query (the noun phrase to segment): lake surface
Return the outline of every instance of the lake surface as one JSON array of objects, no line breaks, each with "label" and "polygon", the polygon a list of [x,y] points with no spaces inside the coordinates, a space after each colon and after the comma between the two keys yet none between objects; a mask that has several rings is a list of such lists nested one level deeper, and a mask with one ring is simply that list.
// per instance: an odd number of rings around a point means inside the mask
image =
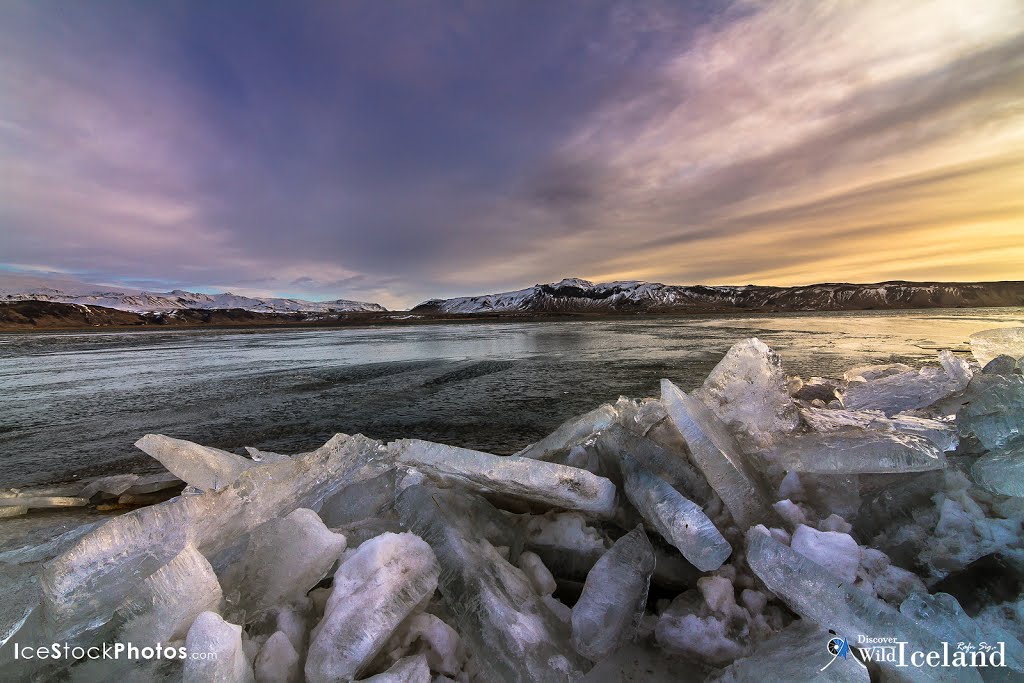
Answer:
[{"label": "lake surface", "polygon": [[362,433],[379,439],[421,438],[498,453],[510,453],[541,437],[566,419],[621,396],[657,396],[660,377],[668,377],[685,389],[695,388],[734,342],[755,335],[778,351],[791,374],[834,376],[855,365],[899,361],[921,365],[945,347],[966,354],[968,334],[993,327],[1024,325],[1024,308],[796,314],[695,316],[686,318],[443,325],[330,329],[188,330],[0,335],[0,487],[61,481],[94,474],[152,469],[152,461],[131,445],[145,433],[156,432],[230,450],[248,446],[289,453],[316,448],[337,432]]}]

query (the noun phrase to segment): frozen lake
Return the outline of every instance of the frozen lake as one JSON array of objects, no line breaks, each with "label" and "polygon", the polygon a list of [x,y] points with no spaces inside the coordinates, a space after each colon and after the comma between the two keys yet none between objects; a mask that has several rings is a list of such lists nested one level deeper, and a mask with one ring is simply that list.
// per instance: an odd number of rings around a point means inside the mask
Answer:
[{"label": "frozen lake", "polygon": [[539,438],[566,419],[621,396],[657,395],[659,378],[668,377],[687,390],[697,386],[733,342],[755,335],[778,350],[791,374],[830,376],[859,364],[901,361],[917,365],[933,358],[939,348],[967,352],[967,335],[991,327],[1024,325],[1024,308],[795,314],[693,316],[687,318],[444,325],[330,329],[191,330],[0,335],[0,487],[66,480],[84,475],[149,468],[149,459],[131,444],[145,433],[157,432],[231,450],[247,445],[290,453],[315,448],[339,431],[386,439],[414,437],[507,454]]}]

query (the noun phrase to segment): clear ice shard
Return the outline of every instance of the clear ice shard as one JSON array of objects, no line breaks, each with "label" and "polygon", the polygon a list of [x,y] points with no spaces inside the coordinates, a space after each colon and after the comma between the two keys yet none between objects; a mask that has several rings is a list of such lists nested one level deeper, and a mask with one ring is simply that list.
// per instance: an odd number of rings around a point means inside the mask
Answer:
[{"label": "clear ice shard", "polygon": [[954,651],[961,642],[976,645],[983,643],[990,643],[994,645],[1002,642],[1006,668],[1024,674],[1024,645],[1011,634],[997,626],[987,624],[985,629],[977,622],[966,614],[956,599],[951,595],[939,592],[934,594],[914,593],[907,597],[900,606],[900,612],[930,633],[936,641],[932,643],[932,649],[941,650],[941,642],[947,643]]},{"label": "clear ice shard", "polygon": [[385,672],[361,680],[357,683],[429,683],[432,679],[426,656],[422,654],[418,654],[402,658],[396,662]]},{"label": "clear ice shard", "polygon": [[[908,649],[926,651],[932,640],[931,634],[884,602],[859,589],[838,580],[834,574],[796,551],[774,540],[764,528],[753,527],[746,532],[747,562],[752,570],[770,590],[800,616],[825,628],[834,630],[852,644],[861,636],[874,637],[880,632],[908,643]],[[880,662],[886,681],[982,681],[974,669],[899,667],[887,662]]]},{"label": "clear ice shard", "polygon": [[143,581],[140,590],[133,594],[119,607],[118,613],[127,620],[117,636],[120,642],[148,643],[165,643],[184,638],[190,626],[201,613],[208,611],[220,612],[223,595],[215,573],[208,560],[191,545],[187,545],[173,560]]},{"label": "clear ice shard", "polygon": [[225,588],[229,593],[238,590],[237,607],[245,612],[246,622],[270,609],[301,598],[321,580],[346,548],[346,536],[332,532],[315,512],[306,508],[298,508],[282,518],[272,519],[259,526],[250,534],[245,551],[231,585],[225,581]]},{"label": "clear ice shard", "polygon": [[302,456],[245,470],[235,483],[221,491],[178,498],[116,517],[86,535],[46,565],[40,577],[46,637],[70,641],[100,629],[108,621],[118,605],[148,577],[176,557],[190,543],[209,560],[237,543],[238,539],[270,519],[287,514],[298,507],[315,508],[344,485],[372,475],[365,472],[376,461],[388,455],[379,442],[360,436],[337,435],[321,448]]},{"label": "clear ice shard", "polygon": [[807,620],[798,620],[755,647],[749,656],[737,660],[712,679],[716,683],[763,683],[767,681],[798,681],[808,683],[870,683],[868,668],[852,657],[830,664],[833,657],[823,645],[835,637],[825,629]]},{"label": "clear ice shard", "polygon": [[938,357],[941,367],[925,367],[918,370],[906,370],[863,381],[850,381],[842,398],[843,407],[853,410],[870,409],[879,410],[890,416],[901,412],[924,408],[965,389],[973,374],[965,361],[955,357],[950,351],[941,351]]},{"label": "clear ice shard", "polygon": [[605,460],[612,461],[617,465],[622,454],[627,453],[649,470],[669,483],[685,492],[696,501],[705,502],[710,498],[711,490],[704,476],[693,468],[684,453],[669,450],[647,438],[639,436],[620,425],[613,425],[602,433],[596,440],[596,448]]},{"label": "clear ice shard", "polygon": [[584,470],[548,462],[513,456],[501,456],[414,439],[395,441],[389,445],[401,463],[421,470],[444,481],[454,481],[465,487],[481,492],[502,494],[554,508],[580,511],[600,517],[611,517],[615,511],[615,487],[610,481]]},{"label": "clear ice shard", "polygon": [[613,406],[605,404],[589,412],[565,422],[553,432],[539,441],[517,452],[515,456],[540,460],[549,460],[558,453],[581,443],[594,434],[607,428],[618,420],[618,413]]},{"label": "clear ice shard", "polygon": [[971,468],[971,474],[975,482],[992,492],[1007,496],[1020,498],[1024,496],[1024,439],[1020,439],[1008,448],[991,452],[975,460]]},{"label": "clear ice shard", "polygon": [[397,468],[391,467],[372,479],[354,484],[343,489],[326,501],[319,511],[320,516],[329,527],[341,527],[355,524],[367,519],[386,519],[395,518],[393,509],[395,496],[396,480],[399,474]]},{"label": "clear ice shard", "polygon": [[245,655],[242,646],[241,626],[226,622],[217,613],[207,611],[200,614],[188,630],[185,646],[189,653],[206,653],[214,655],[203,658],[186,657],[184,665],[183,683],[252,683],[254,679],[252,667]]},{"label": "clear ice shard", "polygon": [[800,414],[811,429],[817,432],[832,432],[852,427],[878,431],[894,431],[924,437],[946,452],[955,450],[959,442],[957,427],[953,422],[900,414],[888,418],[881,411],[869,410],[853,410],[807,407],[800,409]]},{"label": "clear ice shard", "polygon": [[437,590],[439,570],[434,551],[423,539],[411,533],[394,534],[386,533],[363,544],[345,559],[335,574],[332,592],[326,604],[324,616],[313,632],[305,666],[307,683],[321,683],[354,679],[361,670],[368,665],[403,621]]},{"label": "clear ice shard", "polygon": [[439,588],[469,652],[479,667],[481,680],[536,682],[578,680],[589,666],[574,650],[565,627],[535,591],[524,573],[505,560],[475,527],[474,519],[449,512],[457,507],[454,500],[470,494],[419,485],[406,488],[397,499],[401,520],[427,541],[435,551],[441,568]]},{"label": "clear ice shard", "polygon": [[652,473],[630,456],[623,453],[622,462],[625,494],[647,522],[667,541],[679,550],[686,559],[701,571],[712,571],[719,568],[732,552],[731,546],[698,505],[683,496],[669,484]]},{"label": "clear ice shard", "polygon": [[795,405],[786,388],[786,377],[779,356],[765,344],[755,337],[734,344],[707,377],[702,387],[691,394],[710,408],[730,429],[746,438],[755,448],[766,448],[772,444],[776,435],[791,433],[799,426],[799,419]]},{"label": "clear ice shard", "polygon": [[205,491],[216,491],[234,482],[242,472],[258,464],[245,458],[229,452],[158,434],[146,434],[134,445],[161,463],[174,475],[189,484]]},{"label": "clear ice shard", "polygon": [[789,471],[825,474],[911,473],[945,468],[946,458],[942,451],[929,439],[904,432],[881,432],[851,428],[838,431],[796,435],[778,443],[770,458]]},{"label": "clear ice shard", "polygon": [[655,564],[654,551],[642,527],[638,527],[617,540],[597,562],[588,575],[580,597],[572,609],[572,640],[578,652],[593,661],[599,661],[609,656],[621,645],[634,637],[646,606],[648,591]]},{"label": "clear ice shard", "polygon": [[1024,327],[1015,327],[1013,328],[1001,328],[986,330],[970,335],[969,339],[972,353],[977,361],[983,366],[999,355],[1006,355],[1019,359],[1024,357]]},{"label": "clear ice shard", "polygon": [[964,397],[966,402],[958,412],[957,417],[962,434],[974,434],[986,449],[993,450],[1002,448],[1024,434],[1024,376],[1013,375],[1007,376],[982,374],[973,379]]},{"label": "clear ice shard", "polygon": [[711,486],[720,497],[738,525],[745,529],[762,521],[773,525],[777,519],[756,476],[745,460],[735,440],[718,418],[701,402],[685,394],[667,379],[661,381],[661,398],[671,420],[686,441],[696,465],[700,469]]}]

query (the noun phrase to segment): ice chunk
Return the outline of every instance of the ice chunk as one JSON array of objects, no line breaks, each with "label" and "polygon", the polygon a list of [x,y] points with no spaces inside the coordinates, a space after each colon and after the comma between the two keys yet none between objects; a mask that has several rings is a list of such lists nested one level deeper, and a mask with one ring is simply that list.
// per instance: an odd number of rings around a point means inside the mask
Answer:
[{"label": "ice chunk", "polygon": [[250,683],[254,681],[252,667],[244,654],[242,646],[241,626],[225,622],[217,613],[207,611],[200,614],[188,630],[185,646],[188,653],[207,653],[206,657],[185,657],[183,676],[184,683],[207,683],[214,680],[220,683]]},{"label": "ice chunk", "polygon": [[957,415],[962,434],[974,434],[986,449],[993,450],[1002,448],[1010,442],[1024,434],[1024,376],[1013,375],[1007,376],[982,374],[973,379],[964,397],[967,402],[959,411]]},{"label": "ice chunk", "polygon": [[972,374],[966,362],[953,356],[948,350],[939,353],[940,368],[924,367],[917,371],[907,370],[864,381],[849,382],[841,401],[845,408],[854,410],[867,409],[881,410],[887,415],[926,407],[966,388]]},{"label": "ice chunk", "polygon": [[791,548],[834,574],[846,583],[854,583],[861,556],[860,549],[856,541],[849,534],[831,531],[819,531],[805,525],[798,525],[792,537]]},{"label": "ice chunk", "polygon": [[730,545],[699,506],[684,497],[672,487],[638,463],[633,457],[623,454],[622,459],[625,494],[648,523],[666,540],[678,549],[687,560],[702,571],[712,571],[720,567],[732,552]]},{"label": "ice chunk", "polygon": [[913,369],[908,365],[901,363],[860,366],[844,372],[844,378],[847,382],[862,381],[871,381],[912,371]]},{"label": "ice chunk", "polygon": [[88,499],[84,498],[69,496],[18,496],[16,497],[6,497],[0,498],[0,509],[7,507],[33,509],[62,508],[69,507],[79,507],[89,504]]},{"label": "ice chunk", "polygon": [[765,448],[771,446],[777,434],[791,433],[799,426],[799,420],[796,408],[787,390],[787,381],[779,356],[759,339],[751,338],[735,344],[707,377],[702,387],[692,394],[706,405],[733,431],[746,437],[755,448]]},{"label": "ice chunk", "polygon": [[618,413],[613,406],[605,404],[585,414],[567,421],[546,437],[514,454],[519,457],[543,460],[549,460],[559,452],[581,443],[594,434],[607,428],[618,420]]},{"label": "ice chunk", "polygon": [[653,549],[642,528],[638,527],[623,536],[598,561],[588,575],[581,596],[572,610],[572,638],[577,651],[594,661],[604,659],[623,643],[633,638],[645,609],[650,581],[655,565]]},{"label": "ice chunk", "polygon": [[518,562],[518,567],[526,574],[537,593],[542,596],[551,594],[556,590],[557,586],[554,577],[544,564],[540,557],[533,552],[525,551],[520,554]]},{"label": "ice chunk", "polygon": [[433,551],[422,539],[410,533],[396,534],[387,533],[365,543],[345,559],[334,576],[334,587],[326,606],[323,619],[314,630],[305,667],[306,680],[310,683],[352,679],[371,661],[406,617],[436,590],[438,579],[438,565]]},{"label": "ice chunk", "polygon": [[110,519],[105,524],[79,539],[73,546],[47,564],[40,577],[47,639],[72,640],[105,624],[119,604],[149,576],[176,557],[190,542],[207,558],[214,558],[262,523],[303,506],[316,508],[341,486],[373,475],[372,462],[387,455],[378,442],[359,436],[337,435],[321,448],[303,456],[246,470],[234,484],[220,491],[197,496],[183,496]]},{"label": "ice chunk", "polygon": [[878,431],[893,431],[910,434],[927,438],[943,451],[954,451],[959,441],[955,423],[909,415],[897,415],[888,418],[881,411],[832,409],[809,407],[800,409],[801,415],[806,423],[816,432],[833,432],[852,427]]},{"label": "ice chunk", "polygon": [[[762,528],[753,527],[747,531],[747,561],[750,567],[769,589],[799,615],[823,627],[832,629],[852,643],[857,642],[860,636],[879,637],[872,634],[884,633],[908,643],[908,650],[926,650],[933,639],[929,633],[885,603],[859,589],[838,581],[833,573],[794,550],[777,542]],[[976,671],[941,667],[922,669],[911,667],[902,668],[883,661],[878,664],[892,681],[981,681]]]},{"label": "ice chunk", "polygon": [[1021,368],[1017,359],[1007,355],[998,355],[983,366],[982,374],[993,374],[1004,375],[1021,374]]},{"label": "ice chunk", "polygon": [[769,504],[762,486],[744,459],[735,441],[715,415],[701,402],[685,394],[667,379],[663,379],[661,385],[663,403],[672,421],[686,441],[696,465],[703,473],[708,482],[722,500],[739,526],[746,528],[762,521],[774,522],[776,517]]},{"label": "ice chunk", "polygon": [[413,439],[395,441],[390,446],[403,464],[415,467],[444,480],[453,480],[479,492],[494,492],[553,507],[580,511],[603,517],[611,517],[615,511],[615,487],[611,482],[586,471],[557,464],[513,456],[505,457]]},{"label": "ice chunk", "polygon": [[435,615],[426,612],[414,615],[405,621],[388,642],[384,649],[389,658],[396,661],[410,652],[421,652],[425,657],[430,669],[444,675],[455,676],[461,671],[465,662],[465,651],[458,633],[450,626]]},{"label": "ice chunk", "polygon": [[695,470],[684,453],[671,451],[649,439],[636,435],[620,425],[614,425],[602,433],[596,441],[596,446],[602,457],[615,463],[617,469],[622,454],[628,454],[649,470],[669,483],[685,492],[694,500],[703,503],[711,497],[711,489],[703,475]]},{"label": "ice chunk", "polygon": [[1017,497],[1024,497],[1024,439],[1016,441],[1008,448],[991,452],[977,459],[971,467],[971,473],[975,482],[993,492],[1003,495]]},{"label": "ice chunk", "polygon": [[147,434],[135,443],[137,447],[160,462],[173,474],[188,484],[204,490],[218,490],[234,482],[242,472],[256,464],[245,458],[229,452],[162,435]]},{"label": "ice chunk", "polygon": [[401,519],[430,543],[442,568],[439,588],[483,680],[522,681],[564,681],[581,677],[587,665],[574,651],[565,632],[565,627],[533,589],[525,575],[501,557],[491,544],[482,539],[472,520],[448,514],[454,500],[463,495],[453,490],[439,490],[424,486],[411,486],[401,493],[397,501]]},{"label": "ice chunk", "polygon": [[986,330],[972,334],[969,338],[972,353],[978,362],[983,366],[998,356],[1004,354],[1016,358],[1024,357],[1024,327],[1016,327],[1014,328],[1001,328]]},{"label": "ice chunk", "polygon": [[139,478],[137,474],[124,474],[102,477],[98,478],[88,483],[77,496],[88,500],[99,493],[109,494],[111,496],[117,496],[123,493],[136,483]]},{"label": "ice chunk", "polygon": [[192,545],[188,545],[173,560],[143,581],[141,589],[128,597],[118,611],[127,621],[117,637],[122,642],[149,643],[165,643],[183,638],[198,615],[207,611],[219,613],[223,597],[222,591],[211,565]]},{"label": "ice chunk", "polygon": [[827,474],[906,473],[943,469],[946,465],[946,459],[942,451],[931,441],[923,437],[901,432],[880,432],[851,428],[832,432],[796,435],[779,442],[771,457],[784,468],[791,471]]},{"label": "ice chunk", "polygon": [[133,495],[142,495],[177,487],[185,484],[182,480],[168,472],[163,472],[149,475],[139,475],[133,484],[122,493]]},{"label": "ice chunk", "polygon": [[[936,650],[941,650],[943,642],[948,643],[951,649],[956,648],[961,643],[977,646],[983,643],[990,643],[996,646],[1002,644],[1006,668],[1024,674],[1024,645],[1009,633],[998,627],[983,629],[981,625],[966,614],[953,596],[942,592],[934,594],[916,593],[909,596],[900,606],[900,612],[933,635],[936,640],[931,646]],[[977,648],[973,652],[977,655]]]},{"label": "ice chunk", "polygon": [[431,679],[430,669],[425,656],[421,654],[400,659],[385,672],[361,680],[360,683],[430,683]]},{"label": "ice chunk", "polygon": [[833,658],[824,645],[836,636],[807,620],[798,620],[759,645],[747,656],[734,662],[713,679],[714,683],[762,683],[766,681],[794,681],[822,683],[869,683],[870,678],[867,667],[852,656],[830,664]]},{"label": "ice chunk", "polygon": [[604,538],[594,527],[588,525],[586,520],[580,513],[549,513],[543,516],[533,516],[526,521],[525,534],[525,545],[531,551],[537,554],[554,575],[574,580],[583,580],[599,558],[607,550]]},{"label": "ice chunk", "polygon": [[226,589],[239,591],[238,607],[245,611],[247,621],[273,607],[284,604],[303,596],[321,580],[346,548],[346,537],[331,531],[316,513],[306,508],[298,508],[282,518],[269,520],[251,533],[237,576],[230,587],[226,585]]},{"label": "ice chunk", "polygon": [[255,683],[302,683],[302,668],[299,654],[286,634],[281,631],[276,631],[267,640],[261,648],[254,663]]}]

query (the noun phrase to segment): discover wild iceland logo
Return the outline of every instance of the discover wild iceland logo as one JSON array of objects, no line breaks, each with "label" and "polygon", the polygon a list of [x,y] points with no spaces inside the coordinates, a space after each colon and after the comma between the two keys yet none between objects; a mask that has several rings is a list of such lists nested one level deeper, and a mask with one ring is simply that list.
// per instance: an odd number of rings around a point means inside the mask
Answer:
[{"label": "discover wild iceland logo", "polygon": [[943,641],[939,650],[926,651],[908,648],[909,642],[891,638],[858,636],[857,645],[852,648],[847,639],[830,629],[830,637],[826,645],[830,660],[819,671],[825,671],[839,660],[850,661],[866,669],[869,662],[898,667],[952,667],[956,668],[975,667],[1005,667],[1005,643],[973,643],[959,642],[954,645]]}]

